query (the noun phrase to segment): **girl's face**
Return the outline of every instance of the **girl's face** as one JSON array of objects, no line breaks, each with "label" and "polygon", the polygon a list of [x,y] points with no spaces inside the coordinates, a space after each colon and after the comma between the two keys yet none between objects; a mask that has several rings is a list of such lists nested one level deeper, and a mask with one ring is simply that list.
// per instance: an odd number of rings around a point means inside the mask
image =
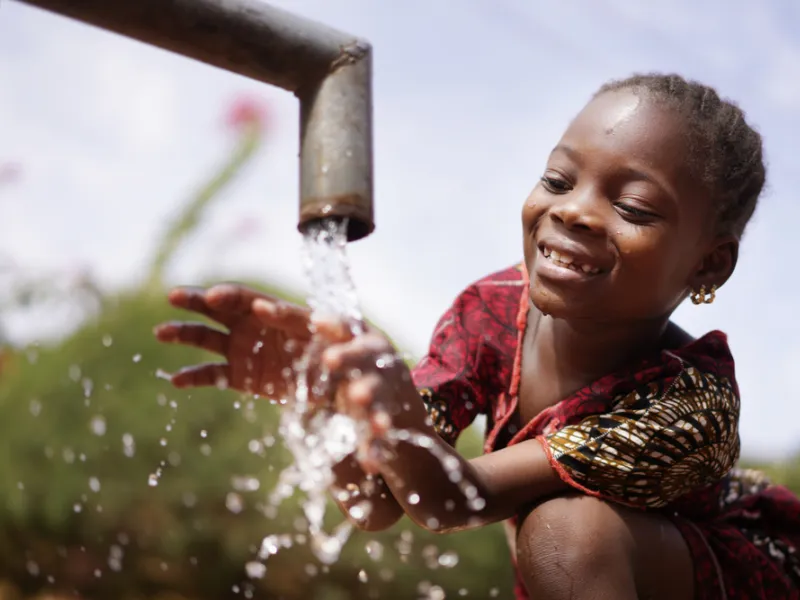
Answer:
[{"label": "girl's face", "polygon": [[605,93],[592,100],[571,124],[550,156],[544,174],[524,204],[523,217],[525,259],[530,278],[532,303],[544,313],[562,318],[606,321],[660,319],[670,314],[691,289],[721,285],[732,271],[736,256],[736,240],[714,237],[714,209],[710,195],[690,169],[687,130],[679,116],[646,98],[627,91]]}]

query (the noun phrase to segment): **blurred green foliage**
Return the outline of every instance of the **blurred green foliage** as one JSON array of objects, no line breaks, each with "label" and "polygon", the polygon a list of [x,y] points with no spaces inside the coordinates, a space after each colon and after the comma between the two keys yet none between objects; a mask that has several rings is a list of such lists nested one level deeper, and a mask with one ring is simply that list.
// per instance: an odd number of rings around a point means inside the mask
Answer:
[{"label": "blurred green foliage", "polygon": [[[188,393],[175,390],[155,374],[208,358],[197,350],[159,345],[150,334],[154,323],[181,316],[165,302],[162,294],[141,293],[109,300],[102,315],[53,347],[30,348],[10,355],[0,379],[0,434],[5,450],[0,459],[0,579],[12,580],[27,594],[48,586],[94,598],[145,598],[169,592],[188,599],[239,597],[249,588],[257,598],[414,598],[423,581],[442,586],[448,597],[457,597],[460,589],[469,590],[469,597],[486,598],[494,586],[507,595],[512,577],[503,532],[497,527],[444,537],[428,534],[406,520],[390,531],[377,534],[354,533],[340,561],[324,572],[305,546],[297,543],[269,560],[263,580],[247,580],[244,567],[266,534],[302,534],[301,513],[294,502],[280,508],[275,519],[264,516],[263,505],[288,457],[277,436],[278,409],[267,402],[212,388]],[[438,566],[435,559],[445,551],[455,551],[460,559],[454,568]],[[480,439],[471,431],[461,448],[472,455],[480,452]],[[381,560],[372,560],[364,548],[372,540],[384,547]],[[235,491],[237,479],[258,482],[258,491]],[[147,478],[165,461],[159,485],[151,487]],[[343,520],[330,504],[330,526]]]}]

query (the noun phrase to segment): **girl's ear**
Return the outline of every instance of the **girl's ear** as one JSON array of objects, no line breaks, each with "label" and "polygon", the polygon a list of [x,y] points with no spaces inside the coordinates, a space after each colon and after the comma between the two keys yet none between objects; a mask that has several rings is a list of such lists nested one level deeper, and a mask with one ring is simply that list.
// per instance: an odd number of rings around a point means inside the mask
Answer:
[{"label": "girl's ear", "polygon": [[696,291],[702,288],[709,290],[714,286],[718,289],[723,286],[733,273],[738,259],[739,241],[736,236],[726,236],[715,239],[712,245],[703,257],[688,282],[690,289]]}]

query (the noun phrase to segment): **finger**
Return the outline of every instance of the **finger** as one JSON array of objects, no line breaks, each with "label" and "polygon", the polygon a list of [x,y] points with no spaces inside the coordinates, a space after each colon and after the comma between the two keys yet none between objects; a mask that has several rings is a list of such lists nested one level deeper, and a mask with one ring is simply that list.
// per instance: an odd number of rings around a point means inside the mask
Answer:
[{"label": "finger", "polygon": [[239,316],[250,314],[252,311],[252,305],[254,300],[259,299],[275,300],[273,297],[243,285],[226,283],[216,285],[207,290],[205,294],[205,298],[209,306],[215,310],[227,314]]},{"label": "finger", "polygon": [[168,295],[168,300],[173,306],[201,314],[219,322],[219,315],[206,301],[205,295],[206,291],[204,288],[192,286],[183,286],[171,290]]},{"label": "finger", "polygon": [[349,323],[342,319],[327,317],[321,317],[313,321],[315,332],[326,341],[330,343],[340,343],[352,340],[354,336],[352,329]]},{"label": "finger", "polygon": [[365,473],[369,475],[375,475],[380,473],[381,462],[379,453],[370,440],[368,440],[357,445],[356,458],[360,466]]},{"label": "finger", "polygon": [[227,388],[230,378],[230,366],[225,363],[207,363],[182,369],[171,377],[171,381],[173,385],[179,388],[215,386],[223,389]]},{"label": "finger", "polygon": [[395,352],[388,340],[377,334],[366,334],[347,342],[331,346],[324,351],[321,358],[322,364],[332,372],[346,372],[354,369],[365,370],[372,370],[389,366],[395,359]]},{"label": "finger", "polygon": [[223,332],[201,323],[169,322],[158,325],[154,330],[155,336],[159,341],[169,343],[181,343],[222,355],[227,355],[229,343],[229,336]]},{"label": "finger", "polygon": [[310,313],[309,309],[294,304],[271,298],[260,297],[253,300],[251,305],[253,314],[266,326],[282,330],[294,337],[303,338],[310,338]]},{"label": "finger", "polygon": [[375,408],[376,401],[380,396],[384,386],[383,378],[376,373],[372,373],[352,380],[344,381],[337,386],[336,403],[337,412],[343,413],[358,421],[369,420],[371,411]]}]

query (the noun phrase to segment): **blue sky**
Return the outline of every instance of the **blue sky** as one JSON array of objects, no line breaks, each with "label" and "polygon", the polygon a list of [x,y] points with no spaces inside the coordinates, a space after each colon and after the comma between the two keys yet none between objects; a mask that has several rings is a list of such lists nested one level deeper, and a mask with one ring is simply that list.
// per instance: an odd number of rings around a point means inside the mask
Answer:
[{"label": "blue sky", "polygon": [[[790,264],[799,253],[796,149],[800,127],[800,6],[795,2],[690,2],[475,0],[381,2],[366,0],[284,0],[273,3],[367,38],[375,47],[376,233],[349,248],[364,310],[418,356],[423,351],[436,320],[460,290],[477,278],[519,260],[521,253],[520,207],[564,127],[600,83],[638,71],[674,71],[716,86],[723,95],[737,100],[765,137],[771,182],[744,243],[737,272],[711,306],[684,305],[675,319],[697,336],[714,327],[729,332],[743,397],[742,432],[745,453],[782,455],[800,448],[800,410],[795,373],[800,367],[800,285]],[[89,265],[104,284],[112,289],[134,281],[147,261],[152,240],[201,179],[225,159],[233,141],[220,122],[227,104],[241,93],[261,94],[272,106],[274,115],[269,143],[209,216],[202,239],[188,243],[171,272],[173,282],[195,282],[212,274],[226,280],[258,275],[301,287],[300,240],[295,228],[297,188],[297,106],[290,94],[7,0],[0,8],[0,160],[22,163],[25,177],[15,185],[0,188],[0,250],[35,272]],[[54,319],[16,318],[5,325],[20,339],[43,336],[63,326],[64,314]],[[246,216],[259,220],[259,234],[239,243],[220,246]]]}]

